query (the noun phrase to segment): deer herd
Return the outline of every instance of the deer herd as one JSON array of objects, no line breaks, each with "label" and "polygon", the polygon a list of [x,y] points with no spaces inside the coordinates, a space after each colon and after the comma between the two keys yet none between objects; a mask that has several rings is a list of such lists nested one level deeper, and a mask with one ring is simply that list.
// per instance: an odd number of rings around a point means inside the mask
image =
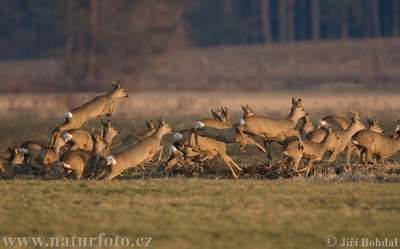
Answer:
[{"label": "deer herd", "polygon": [[[120,82],[114,82],[111,91],[92,100],[66,113],[65,122],[55,128],[47,145],[32,141],[28,141],[8,149],[10,156],[6,158],[0,158],[0,173],[3,178],[9,179],[19,174],[22,169],[30,169],[30,172],[47,172],[52,168],[57,168],[66,176],[71,176],[75,179],[97,179],[110,180],[122,175],[128,168],[143,167],[150,162],[159,164],[158,170],[168,172],[181,163],[194,164],[202,164],[211,159],[217,157],[225,164],[234,178],[238,178],[243,168],[231,158],[227,149],[229,144],[237,144],[240,152],[243,152],[245,146],[253,146],[272,160],[271,145],[274,142],[282,146],[282,155],[286,164],[286,172],[303,173],[308,176],[312,170],[315,162],[326,160],[330,163],[336,161],[339,154],[345,151],[345,170],[351,167],[352,156],[358,156],[360,164],[385,164],[385,160],[400,150],[400,126],[397,126],[392,135],[385,135],[377,121],[368,119],[366,127],[355,110],[350,111],[348,117],[328,116],[321,119],[317,128],[313,124],[310,114],[304,110],[302,98],[292,98],[292,107],[288,116],[281,119],[274,119],[256,114],[249,105],[242,105],[243,116],[239,122],[233,123],[229,110],[225,107],[211,111],[212,118],[205,118],[194,122],[177,124],[174,128],[163,119],[159,119],[157,123],[151,120],[146,122],[147,129],[140,134],[132,135],[135,142],[118,149],[114,139],[119,133],[113,126],[110,120],[105,121],[101,119],[113,116],[119,103],[128,97]],[[82,127],[87,123],[96,119],[101,121],[101,131],[87,131]],[[302,166],[302,159],[306,160],[306,164]]]}]

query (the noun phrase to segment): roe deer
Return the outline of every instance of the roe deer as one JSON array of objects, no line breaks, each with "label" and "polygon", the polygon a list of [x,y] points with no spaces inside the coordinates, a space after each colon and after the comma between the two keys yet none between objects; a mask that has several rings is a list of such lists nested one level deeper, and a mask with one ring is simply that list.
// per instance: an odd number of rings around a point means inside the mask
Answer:
[{"label": "roe deer", "polygon": [[269,146],[271,142],[276,142],[282,144],[286,142],[288,138],[295,137],[299,137],[299,131],[295,129],[299,119],[303,118],[306,114],[303,108],[302,100],[299,97],[298,99],[292,98],[292,106],[291,111],[288,117],[284,119],[277,120],[265,117],[256,116],[252,110],[248,105],[242,107],[244,112],[244,116],[240,123],[239,132],[243,137],[244,133],[251,135],[258,136],[264,139],[264,144],[267,150],[270,161],[272,157]]},{"label": "roe deer", "polygon": [[152,135],[157,129],[155,126],[154,121],[152,120],[147,120],[145,121],[146,127],[147,129],[145,131],[138,135],[135,135],[135,138],[140,141]]},{"label": "roe deer", "polygon": [[311,117],[309,113],[308,113],[301,119],[303,119],[303,123],[300,129],[300,133],[301,137],[305,137],[311,132],[315,130],[315,128],[312,122]]},{"label": "roe deer", "polygon": [[372,163],[377,164],[373,159],[374,154],[378,157],[378,163],[384,164],[386,159],[394,154],[400,150],[400,140],[398,134],[400,127],[396,127],[395,134],[390,137],[385,136],[384,134],[369,130],[363,130],[358,132],[352,137],[352,141],[353,145],[359,149],[361,153],[360,159],[361,163],[365,164]]},{"label": "roe deer", "polygon": [[265,153],[266,151],[264,147],[256,142],[255,140],[249,137],[245,134],[241,136],[238,129],[239,125],[236,124],[229,128],[215,128],[207,125],[200,121],[198,121],[195,126],[194,132],[196,136],[208,137],[227,144],[233,143],[232,144],[236,143],[240,144],[240,150],[242,150],[245,145],[254,145],[261,151]]},{"label": "roe deer", "polygon": [[74,172],[77,180],[81,179],[84,172],[87,169],[89,176],[92,170],[93,171],[96,166],[100,156],[102,156],[101,154],[108,146],[103,139],[103,138],[98,135],[94,135],[94,143],[93,147],[92,152],[90,152],[83,150],[78,150],[68,151],[64,153],[60,160],[61,165],[66,169],[68,173]]},{"label": "roe deer", "polygon": [[205,126],[210,127],[223,129],[225,128],[229,128],[232,126],[230,122],[230,115],[227,107],[219,107],[221,108],[216,111],[212,110],[211,111],[213,118],[214,119],[206,118],[201,120],[201,121]]},{"label": "roe deer", "polygon": [[106,122],[103,121],[101,122],[102,126],[102,131],[101,136],[104,142],[110,147],[112,146],[112,143],[115,137],[119,135],[119,131],[115,129],[112,125],[112,124],[111,120],[107,120]]},{"label": "roe deer", "polygon": [[61,137],[64,141],[65,143],[70,145],[69,151],[77,150],[92,151],[93,149],[93,139],[92,134],[85,130],[79,130],[81,129],[77,130],[72,130],[62,133]]},{"label": "roe deer", "polygon": [[55,129],[52,135],[49,146],[50,148],[54,146],[55,140],[58,134],[68,130],[78,129],[84,124],[88,121],[97,118],[104,116],[110,116],[114,114],[116,109],[117,103],[122,99],[128,97],[123,88],[121,82],[117,81],[119,82],[113,83],[113,89],[106,94],[97,97],[85,104],[78,107],[67,113],[66,117],[66,121]]},{"label": "roe deer", "polygon": [[336,134],[339,138],[335,145],[330,147],[328,150],[332,153],[331,154],[328,161],[331,162],[335,161],[338,154],[346,150],[347,149],[346,161],[346,165],[349,165],[351,157],[353,151],[350,147],[352,146],[351,141],[351,137],[359,131],[365,129],[365,127],[361,121],[359,116],[357,112],[354,112],[350,126],[346,129],[342,131],[337,131]]},{"label": "roe deer", "polygon": [[66,145],[65,141],[59,136],[57,136],[53,148],[46,147],[46,146],[40,143],[33,141],[28,141],[23,143],[20,147],[26,150],[27,151],[26,162],[31,163],[35,165],[35,161],[36,162],[43,166],[50,166],[50,165],[58,160],[62,147]]},{"label": "roe deer", "polygon": [[19,148],[15,146],[16,147],[10,148],[8,148],[10,154],[9,158],[0,158],[0,176],[4,177],[5,178],[11,178],[13,175],[14,167],[23,164],[23,163],[25,159],[25,155],[27,152],[24,148]]},{"label": "roe deer", "polygon": [[[227,153],[227,145],[224,143],[208,137],[197,136],[197,144],[193,141],[196,140],[195,135],[190,131],[182,131],[174,134],[175,141],[174,145],[171,145],[171,153],[170,157],[165,164],[165,170],[168,170],[178,163],[180,158],[184,155],[185,158],[193,159],[196,155],[205,154],[205,158],[201,160],[203,162],[212,158],[216,156],[219,156],[230,170],[234,178],[239,178],[232,167],[236,168],[237,170],[242,171],[239,165],[233,161],[233,160]],[[195,149],[193,148],[198,147]]]},{"label": "roe deer", "polygon": [[333,116],[329,116],[322,118],[323,123],[324,122],[331,127],[336,130],[344,130],[348,128],[350,124],[349,120],[347,118],[335,115],[331,115]]},{"label": "roe deer", "polygon": [[109,168],[107,173],[104,178],[110,180],[120,175],[127,169],[138,166],[150,160],[163,151],[162,142],[163,137],[167,134],[171,133],[171,129],[169,125],[164,120],[160,120],[160,124],[156,131],[150,136],[140,141],[136,144],[121,152],[115,155],[107,157],[107,164]]},{"label": "roe deer", "polygon": [[320,143],[316,143],[309,140],[303,140],[299,137],[299,141],[294,141],[288,144],[285,148],[283,154],[288,158],[288,162],[287,169],[293,168],[296,172],[302,158],[309,160],[306,167],[306,175],[308,175],[310,170],[312,167],[314,162],[322,160],[325,153],[329,148],[332,144],[336,144],[336,142],[339,138],[332,130],[331,128],[328,128],[325,139]]}]

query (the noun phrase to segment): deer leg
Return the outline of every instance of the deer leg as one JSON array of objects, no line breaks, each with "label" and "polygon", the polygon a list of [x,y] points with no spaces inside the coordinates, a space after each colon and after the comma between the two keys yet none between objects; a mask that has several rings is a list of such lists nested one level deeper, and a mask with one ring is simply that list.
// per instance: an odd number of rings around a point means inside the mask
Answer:
[{"label": "deer leg", "polygon": [[157,163],[160,162],[161,162],[162,157],[164,149],[164,147],[162,146],[159,152],[159,154],[157,158]]},{"label": "deer leg", "polygon": [[221,158],[229,168],[232,174],[235,179],[238,179],[238,177],[234,170],[233,171],[232,165],[233,165],[238,168],[240,168],[240,170],[242,170],[237,164],[233,162],[233,161],[227,154],[223,153],[218,153]]},{"label": "deer leg", "polygon": [[183,155],[183,153],[179,151],[175,151],[177,152],[171,154],[167,160],[165,164],[165,166],[164,170],[168,171],[180,161],[179,157],[182,157]]},{"label": "deer leg", "polygon": [[245,142],[247,143],[245,144],[254,145],[262,152],[265,153],[266,151],[266,150],[263,146],[258,143],[253,139],[251,138],[247,138]]},{"label": "deer leg", "polygon": [[337,153],[335,149],[331,154],[328,160],[329,163],[331,163],[335,161],[338,153]]},{"label": "deer leg", "polygon": [[384,165],[385,163],[385,159],[382,155],[378,155],[378,161],[376,161],[380,164]]},{"label": "deer leg", "polygon": [[300,156],[296,156],[298,157],[293,158],[293,169],[296,173],[298,169],[298,168],[300,164],[300,162],[302,157]]},{"label": "deer leg", "polygon": [[366,153],[366,162],[367,164],[371,163],[375,164],[375,161],[374,163],[373,158],[372,151],[371,151],[367,149],[365,153]]},{"label": "deer leg", "polygon": [[351,161],[352,155],[355,149],[353,146],[347,146],[346,155],[346,166],[350,166],[351,165]]},{"label": "deer leg", "polygon": [[264,145],[266,149],[267,153],[267,158],[270,160],[272,160],[272,154],[270,148],[271,150],[270,145],[271,147],[271,142],[267,140],[264,140]]},{"label": "deer leg", "polygon": [[366,159],[366,150],[362,148],[360,150],[359,148],[360,154],[359,163],[364,165],[367,164]]},{"label": "deer leg", "polygon": [[314,161],[313,159],[309,159],[309,161],[307,163],[306,168],[307,168],[305,176],[309,176],[309,173],[313,165]]}]

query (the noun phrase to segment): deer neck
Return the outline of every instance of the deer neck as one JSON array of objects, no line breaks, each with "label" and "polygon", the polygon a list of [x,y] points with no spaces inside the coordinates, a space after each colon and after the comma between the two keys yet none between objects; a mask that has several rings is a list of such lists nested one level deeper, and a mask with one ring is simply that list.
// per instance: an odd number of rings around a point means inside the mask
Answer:
[{"label": "deer neck", "polygon": [[111,145],[114,138],[112,135],[107,132],[105,132],[104,135],[103,139],[104,141],[107,145]]},{"label": "deer neck", "polygon": [[105,95],[107,95],[113,100],[117,100],[121,98],[118,96],[118,92],[117,89],[111,91],[107,94]]},{"label": "deer neck", "polygon": [[349,136],[352,136],[360,130],[358,127],[357,129],[356,122],[353,121],[350,125],[345,131],[345,134]]},{"label": "deer neck", "polygon": [[154,134],[154,135],[157,139],[161,140],[166,133],[164,130],[165,129],[159,128]]},{"label": "deer neck", "polygon": [[295,125],[297,124],[300,118],[302,118],[302,116],[296,112],[295,108],[292,108],[291,112],[289,114],[287,120],[288,118],[288,122],[289,121]]}]

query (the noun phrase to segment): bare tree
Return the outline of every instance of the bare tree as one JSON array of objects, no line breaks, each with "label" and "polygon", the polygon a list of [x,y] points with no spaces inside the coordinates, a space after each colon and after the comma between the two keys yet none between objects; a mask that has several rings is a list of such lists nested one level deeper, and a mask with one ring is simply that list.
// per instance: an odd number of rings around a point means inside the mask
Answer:
[{"label": "bare tree", "polygon": [[287,40],[290,41],[294,41],[295,39],[295,11],[294,7],[295,5],[294,0],[287,0]]},{"label": "bare tree", "polygon": [[343,40],[348,38],[348,31],[349,33],[348,26],[348,1],[346,0],[342,0],[341,7],[341,16],[340,33],[341,39],[343,39]]},{"label": "bare tree", "polygon": [[272,41],[271,23],[270,20],[270,0],[260,0],[260,11],[261,27],[261,31],[263,35],[263,39],[265,43],[268,43]]},{"label": "bare tree", "polygon": [[320,1],[318,0],[311,0],[311,4],[312,26],[312,34],[313,40],[317,41],[318,40],[320,39]]},{"label": "bare tree", "polygon": [[89,59],[89,77],[90,81],[95,82],[97,77],[97,54],[96,56],[97,50],[97,38],[98,16],[99,4],[98,0],[91,0],[90,3],[90,35],[89,54],[90,58]]},{"label": "bare tree", "polygon": [[279,28],[280,32],[279,33],[281,42],[286,42],[287,40],[286,32],[287,24],[287,0],[281,0],[277,3],[279,3]]},{"label": "bare tree", "polygon": [[379,5],[378,0],[369,0],[369,8],[371,16],[372,17],[368,20],[371,22],[370,28],[371,36],[375,37],[379,37],[381,32],[380,29],[380,24],[379,9]]},{"label": "bare tree", "polygon": [[64,5],[65,15],[65,36],[64,34],[65,40],[64,63],[64,69],[65,75],[66,85],[68,85],[73,82],[74,78],[73,74],[74,72],[73,66],[74,54],[73,48],[74,46],[74,33],[73,26],[74,28],[73,11],[73,1],[65,1],[65,7]]},{"label": "bare tree", "polygon": [[399,11],[399,0],[393,0],[393,5],[392,9],[393,13],[393,35],[395,36],[399,35],[399,17],[398,19]]}]

